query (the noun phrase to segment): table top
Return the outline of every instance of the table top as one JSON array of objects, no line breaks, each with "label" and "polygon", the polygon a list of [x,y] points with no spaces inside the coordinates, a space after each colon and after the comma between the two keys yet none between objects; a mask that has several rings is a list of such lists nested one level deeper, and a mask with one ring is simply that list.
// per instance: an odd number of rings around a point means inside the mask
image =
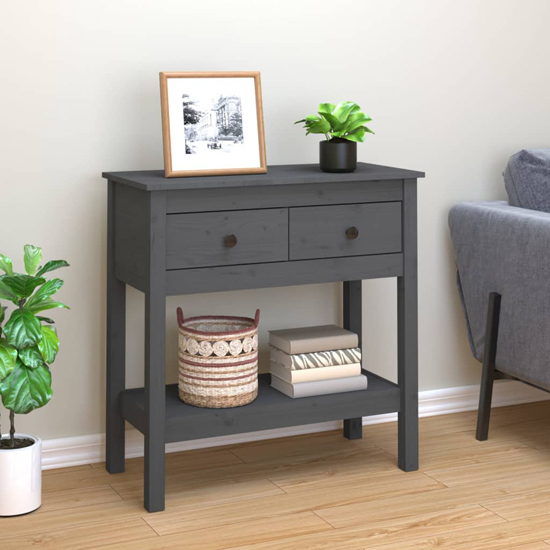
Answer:
[{"label": "table top", "polygon": [[233,175],[170,178],[165,178],[163,170],[107,172],[103,172],[102,176],[107,179],[145,191],[155,191],[242,187],[287,185],[325,183],[354,182],[364,182],[386,180],[424,178],[424,172],[359,162],[355,171],[351,173],[327,173],[320,170],[318,164],[269,165],[267,174]]}]

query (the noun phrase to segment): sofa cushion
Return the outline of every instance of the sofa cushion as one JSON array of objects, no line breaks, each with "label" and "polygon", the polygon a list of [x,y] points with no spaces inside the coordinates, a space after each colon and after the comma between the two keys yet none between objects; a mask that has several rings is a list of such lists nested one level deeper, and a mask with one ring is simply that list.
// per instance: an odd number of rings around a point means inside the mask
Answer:
[{"label": "sofa cushion", "polygon": [[550,149],[524,149],[512,156],[509,161],[504,174],[505,185],[510,205],[518,207],[546,212],[550,212]]}]

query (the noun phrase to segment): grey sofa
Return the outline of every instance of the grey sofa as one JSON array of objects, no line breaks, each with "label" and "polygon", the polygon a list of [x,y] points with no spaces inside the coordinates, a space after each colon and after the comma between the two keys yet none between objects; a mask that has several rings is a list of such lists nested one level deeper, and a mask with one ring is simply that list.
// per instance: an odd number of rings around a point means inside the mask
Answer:
[{"label": "grey sofa", "polygon": [[494,379],[501,377],[514,378],[550,392],[550,149],[521,151],[510,159],[504,175],[509,202],[469,202],[460,204],[452,208],[449,215],[449,225],[456,256],[458,287],[466,320],[466,326],[472,352],[475,358],[483,362],[482,380],[476,437],[481,440],[487,439],[493,383]]}]

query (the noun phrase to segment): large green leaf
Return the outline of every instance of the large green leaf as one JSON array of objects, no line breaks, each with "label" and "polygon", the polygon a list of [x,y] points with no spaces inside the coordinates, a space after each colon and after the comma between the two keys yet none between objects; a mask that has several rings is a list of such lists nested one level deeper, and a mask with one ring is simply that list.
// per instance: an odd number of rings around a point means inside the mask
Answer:
[{"label": "large green leaf", "polygon": [[40,302],[47,299],[59,290],[64,284],[63,280],[57,278],[48,281],[39,288],[27,301],[25,305],[28,308],[32,307],[32,305]]},{"label": "large green leaf", "polygon": [[13,276],[3,276],[2,281],[20,298],[25,298],[31,295],[35,288],[47,282],[43,278],[26,275],[17,274]]},{"label": "large green leaf", "polygon": [[361,127],[357,129],[353,132],[345,135],[341,137],[347,140],[357,142],[363,142],[365,138],[365,127],[361,126]]},{"label": "large green leaf", "polygon": [[39,342],[38,346],[33,346],[19,351],[19,357],[23,364],[31,368],[36,368],[44,364],[44,359],[38,347],[43,343],[44,338]]},{"label": "large green leaf", "polygon": [[329,122],[331,130],[336,131],[340,128],[342,124],[337,117],[329,113],[322,113],[321,116]]},{"label": "large green leaf", "polygon": [[6,276],[2,276],[1,278],[0,276],[0,299],[6,299],[11,301],[16,304],[18,304],[18,299],[14,292],[4,283],[4,278],[5,280]]},{"label": "large green leaf", "polygon": [[337,105],[333,113],[342,123],[346,122],[349,116],[360,111],[360,107],[356,103],[352,102],[342,102]]},{"label": "large green leaf", "polygon": [[35,345],[42,339],[41,325],[38,319],[29,311],[22,309],[18,309],[13,311],[9,320],[4,327],[4,331],[8,343],[16,348],[21,349]]},{"label": "large green leaf", "polygon": [[28,368],[19,361],[17,361],[17,365],[10,375],[4,379],[0,385],[0,391],[4,407],[17,414],[26,414],[47,404],[50,400],[53,394],[50,369],[44,365],[34,369]]},{"label": "large green leaf", "polygon": [[321,114],[332,114],[336,108],[336,105],[335,105],[331,103],[320,103],[319,106],[318,112]]},{"label": "large green leaf", "polygon": [[5,256],[1,254],[0,255],[0,269],[2,269],[7,275],[11,276],[14,274],[11,260]]},{"label": "large green leaf", "polygon": [[364,124],[372,120],[372,119],[363,113],[357,113],[352,115],[351,115],[341,129],[348,133],[352,132]]},{"label": "large green leaf", "polygon": [[331,126],[329,122],[328,121],[324,119],[320,119],[319,121],[307,127],[308,133],[314,133],[325,134],[330,131]]},{"label": "large green leaf", "polygon": [[47,299],[40,302],[34,304],[30,307],[25,308],[32,313],[36,313],[50,309],[61,308],[70,309],[68,306],[60,302],[55,301],[50,299]]},{"label": "large green leaf", "polygon": [[41,328],[43,337],[42,340],[38,343],[38,347],[43,358],[46,363],[50,364],[54,362],[59,349],[59,340],[56,332],[53,327],[42,326]]},{"label": "large green leaf", "polygon": [[24,246],[24,264],[26,273],[31,276],[35,274],[39,264],[42,258],[42,249],[28,244]]},{"label": "large green leaf", "polygon": [[10,374],[16,364],[17,356],[17,350],[12,346],[8,344],[6,340],[2,338],[0,341],[0,381]]},{"label": "large green leaf", "polygon": [[69,267],[69,264],[64,260],[53,260],[47,262],[44,266],[40,268],[36,275],[36,276],[40,277],[47,273],[57,269],[65,267]]}]

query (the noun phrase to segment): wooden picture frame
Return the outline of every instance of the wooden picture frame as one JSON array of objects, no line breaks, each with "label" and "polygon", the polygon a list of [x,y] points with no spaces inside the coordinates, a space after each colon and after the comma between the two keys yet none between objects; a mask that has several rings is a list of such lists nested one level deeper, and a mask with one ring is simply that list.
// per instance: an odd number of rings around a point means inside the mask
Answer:
[{"label": "wooden picture frame", "polygon": [[[165,177],[179,177],[267,173],[260,72],[252,71],[237,72],[160,72],[160,81]],[[255,105],[251,105],[253,96]]]}]

